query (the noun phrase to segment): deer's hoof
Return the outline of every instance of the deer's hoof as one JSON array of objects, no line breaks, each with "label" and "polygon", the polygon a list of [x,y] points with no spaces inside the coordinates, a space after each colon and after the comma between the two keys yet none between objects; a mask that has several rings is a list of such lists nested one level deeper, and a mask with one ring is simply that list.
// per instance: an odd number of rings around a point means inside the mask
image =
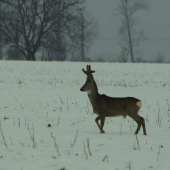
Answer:
[{"label": "deer's hoof", "polygon": [[101,131],[100,133],[105,133],[105,131]]}]

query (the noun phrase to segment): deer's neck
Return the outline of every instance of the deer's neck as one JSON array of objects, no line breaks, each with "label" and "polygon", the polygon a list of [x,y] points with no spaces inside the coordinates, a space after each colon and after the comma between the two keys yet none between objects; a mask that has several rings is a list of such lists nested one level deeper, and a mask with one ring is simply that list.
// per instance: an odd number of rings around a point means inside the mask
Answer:
[{"label": "deer's neck", "polygon": [[94,85],[93,88],[89,91],[88,92],[88,96],[90,101],[92,105],[95,103],[99,96],[98,89],[96,84],[94,81]]}]

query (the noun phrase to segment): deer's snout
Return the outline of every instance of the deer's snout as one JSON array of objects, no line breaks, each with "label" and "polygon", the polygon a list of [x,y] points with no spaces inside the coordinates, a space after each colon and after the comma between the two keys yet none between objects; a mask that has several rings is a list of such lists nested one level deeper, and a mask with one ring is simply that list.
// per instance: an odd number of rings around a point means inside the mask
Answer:
[{"label": "deer's snout", "polygon": [[84,91],[82,88],[79,90],[83,92]]}]

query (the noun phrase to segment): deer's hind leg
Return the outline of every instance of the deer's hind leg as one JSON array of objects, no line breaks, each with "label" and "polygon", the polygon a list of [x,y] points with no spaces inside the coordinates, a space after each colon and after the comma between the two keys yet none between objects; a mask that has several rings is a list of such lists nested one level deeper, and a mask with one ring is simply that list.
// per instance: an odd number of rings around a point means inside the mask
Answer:
[{"label": "deer's hind leg", "polygon": [[142,126],[144,135],[148,135],[146,133],[145,122],[144,118],[138,115],[137,114],[137,118],[134,119],[138,125],[137,129],[136,130],[135,134],[139,134],[138,133],[140,129],[142,124]]},{"label": "deer's hind leg", "polygon": [[137,114],[128,114],[137,124],[138,125],[136,130],[135,133],[135,134],[139,134],[138,133],[140,129],[142,124],[143,130],[144,135],[148,135],[146,133],[145,122],[144,118],[140,116],[136,113]]},{"label": "deer's hind leg", "polygon": [[[105,131],[103,129],[105,118],[103,119],[102,120],[100,116],[98,116],[95,120],[96,123],[100,131],[100,133],[105,133]],[[101,121],[101,127],[98,122],[100,119]]]},{"label": "deer's hind leg", "polygon": [[143,130],[144,135],[148,135],[146,133],[145,122],[144,118],[140,116],[138,117],[140,117],[143,129]]}]

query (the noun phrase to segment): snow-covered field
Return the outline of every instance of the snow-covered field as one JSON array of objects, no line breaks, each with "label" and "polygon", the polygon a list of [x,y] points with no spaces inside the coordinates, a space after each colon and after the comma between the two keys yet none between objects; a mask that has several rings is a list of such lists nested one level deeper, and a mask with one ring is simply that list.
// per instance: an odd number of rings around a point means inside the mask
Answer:
[{"label": "snow-covered field", "polygon": [[143,105],[139,113],[146,120],[146,130],[148,135],[144,136],[141,128],[138,135],[134,135],[136,128],[136,123],[130,118],[123,119],[122,117],[112,118],[106,118],[104,129],[106,133],[101,135],[94,120],[97,116],[92,112],[92,108],[86,93],[79,92],[86,79],[86,75],[81,71],[88,63],[50,62],[26,62],[0,61],[0,125],[0,170],[99,170],[170,170],[170,65],[166,64],[129,64],[107,63],[91,63],[92,70],[95,70],[94,77],[98,85],[99,93],[115,97],[132,96],[142,100]]}]

